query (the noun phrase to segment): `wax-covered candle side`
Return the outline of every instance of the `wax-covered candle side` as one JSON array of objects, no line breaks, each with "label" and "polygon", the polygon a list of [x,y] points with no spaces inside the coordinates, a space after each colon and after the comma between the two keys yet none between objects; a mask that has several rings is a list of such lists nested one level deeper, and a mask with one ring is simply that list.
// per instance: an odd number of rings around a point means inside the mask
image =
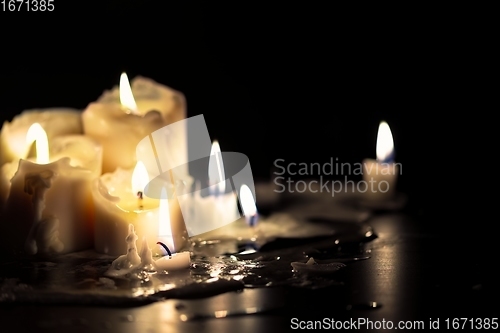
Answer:
[{"label": "wax-covered candle side", "polygon": [[[41,218],[52,225],[44,230],[38,230],[37,239],[41,242],[50,240],[48,235],[42,232],[57,233],[58,240],[65,246],[59,253],[67,253],[91,248],[93,244],[93,206],[91,198],[91,186],[92,175],[89,170],[73,167],[69,164],[70,158],[64,158],[52,163],[43,165],[24,160],[20,161],[18,170],[12,179],[10,190],[1,219],[2,226],[2,244],[7,252],[25,253],[24,247],[37,213],[35,209],[34,199],[29,183],[35,174],[41,175],[49,171],[53,173],[53,178],[43,197],[44,208]],[[50,219],[54,218],[58,220],[57,230],[49,229],[54,227]],[[47,248],[46,244],[39,243],[38,249]]]},{"label": "wax-covered candle side", "polygon": [[103,157],[102,172],[107,173],[115,171],[119,167],[125,169],[133,168],[137,162],[135,153],[137,144],[145,137],[146,137],[156,130],[166,125],[160,113],[156,111],[149,112],[145,115],[128,114],[124,112],[119,104],[113,104],[91,103],[83,112],[82,117],[85,135],[92,137],[102,144],[103,150]]}]

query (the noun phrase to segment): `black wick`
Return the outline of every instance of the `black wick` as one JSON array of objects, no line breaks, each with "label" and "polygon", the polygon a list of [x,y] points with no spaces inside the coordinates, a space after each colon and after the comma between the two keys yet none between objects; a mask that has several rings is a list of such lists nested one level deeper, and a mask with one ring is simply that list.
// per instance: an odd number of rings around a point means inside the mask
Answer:
[{"label": "black wick", "polygon": [[142,211],[143,207],[142,201],[143,199],[143,193],[142,191],[138,191],[137,194],[137,198],[138,196],[140,203],[139,202],[139,207]]},{"label": "black wick", "polygon": [[163,247],[167,252],[170,257],[172,256],[172,254],[168,247],[164,244],[164,243],[160,242],[155,243]]}]

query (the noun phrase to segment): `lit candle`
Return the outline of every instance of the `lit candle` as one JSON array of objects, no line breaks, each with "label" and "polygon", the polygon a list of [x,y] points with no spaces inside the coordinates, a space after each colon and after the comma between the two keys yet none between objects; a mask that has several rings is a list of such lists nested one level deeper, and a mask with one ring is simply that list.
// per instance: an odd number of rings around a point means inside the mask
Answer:
[{"label": "lit candle", "polygon": [[258,214],[253,195],[250,189],[247,185],[243,184],[240,189],[240,202],[242,209],[244,215],[248,226],[252,227],[252,228],[256,226],[258,221]]},{"label": "lit candle", "polygon": [[392,134],[388,124],[384,121],[382,121],[379,126],[377,138],[376,150],[377,160],[367,159],[363,160],[363,177],[366,187],[365,195],[367,199],[379,201],[393,198],[395,191],[398,170],[398,165],[394,161],[394,144]]},{"label": "lit candle", "polygon": [[[141,139],[146,138],[153,132],[171,123],[185,118],[186,114],[183,95],[148,79],[138,78],[132,81],[132,88],[127,77],[123,72],[120,82],[120,87],[104,93],[98,101],[90,104],[83,112],[82,118],[84,133],[96,139],[102,143],[104,152],[103,159],[103,173],[114,172],[119,167],[125,169],[132,169],[137,162],[136,148]],[[175,138],[169,138],[173,142],[173,146],[183,150],[187,149],[186,137],[177,134]]]},{"label": "lit candle", "polygon": [[[25,146],[30,147],[34,140],[36,149],[40,153],[35,157],[29,158],[25,160],[42,164],[56,161],[64,157],[70,157],[70,166],[86,168],[92,173],[92,177],[96,178],[101,175],[102,165],[102,146],[95,140],[89,137],[82,135],[70,135],[58,136],[49,141],[48,137],[40,124],[36,123],[29,128],[25,141]],[[12,178],[15,174],[18,168],[20,158],[3,165],[0,170],[0,210],[3,208],[9,192]],[[46,157],[42,157],[43,151],[40,147],[44,147],[45,145],[49,145],[50,154]],[[45,138],[42,146],[40,138]],[[41,137],[35,141],[36,135]],[[38,160],[42,158],[46,161]]]},{"label": "lit candle", "polygon": [[[144,195],[144,187],[149,183],[149,176],[142,161],[138,161],[133,169],[126,169],[118,168],[114,173],[106,173],[94,181],[93,194],[95,209],[95,248],[97,252],[113,255],[119,255],[125,250],[123,240],[127,237],[129,224],[133,225],[140,238],[146,238],[150,247],[154,246],[158,240],[159,224],[159,214],[160,200]],[[181,227],[182,216],[179,209],[171,208],[169,217],[171,221],[175,221],[176,233],[174,239],[175,247],[180,249],[185,245],[187,236]],[[173,206],[176,203],[168,203]]]},{"label": "lit candle", "polygon": [[[2,219],[2,236],[4,240],[5,250],[30,254],[66,253],[86,249],[92,247],[93,239],[93,210],[90,187],[93,176],[93,172],[85,168],[72,166],[70,157],[64,157],[54,161],[49,157],[48,139],[46,133],[39,123],[34,123],[27,132],[27,142],[28,146],[35,140],[37,153],[36,162],[21,159],[8,187],[8,195],[4,208]],[[3,171],[13,172],[8,169],[16,165],[11,163]],[[2,174],[4,181],[7,176]]]},{"label": "lit candle", "polygon": [[211,153],[209,159],[208,178],[209,182],[208,195],[202,195],[201,183],[196,182],[195,190],[191,193],[182,197],[181,199],[187,199],[183,203],[182,210],[184,214],[189,236],[193,236],[208,232],[234,222],[241,217],[238,210],[236,194],[232,191],[226,192],[226,187],[227,183],[225,179],[224,164],[220,148],[219,143],[215,140],[212,144]]},{"label": "lit candle", "polygon": [[142,275],[142,273],[166,273],[177,270],[190,268],[190,252],[171,253],[169,249],[163,243],[162,245],[169,254],[155,261],[153,258],[147,239],[143,236],[142,247],[139,253],[136,242],[139,238],[135,231],[134,224],[129,224],[127,235],[125,239],[126,245],[126,252],[112,262],[111,266],[104,274],[111,277],[120,277],[134,272]]},{"label": "lit candle", "polygon": [[159,240],[157,243],[166,251],[165,255],[159,259],[154,261],[154,265],[157,270],[168,271],[177,270],[190,267],[190,253],[187,251],[176,253],[169,209],[169,201],[166,190],[162,189],[162,199],[160,199],[159,222]]},{"label": "lit candle", "polygon": [[[158,83],[151,79],[140,76],[134,77],[129,84],[127,73],[122,73],[120,79],[120,85],[106,91],[98,98],[97,102],[107,104],[123,104],[124,101],[131,111],[131,113],[137,113],[143,115],[152,110],[156,110],[161,113],[167,124],[176,122],[185,119],[187,114],[185,97],[182,93],[164,85]],[[133,95],[133,99],[129,98]]]},{"label": "lit candle", "polygon": [[27,110],[14,117],[11,122],[5,121],[3,124],[0,135],[0,165],[10,162],[28,158],[31,146],[26,146],[25,140],[29,127],[35,123],[39,123],[44,129],[47,135],[49,142],[60,135],[79,134],[83,132],[81,117],[81,111],[69,108],[54,108],[52,109]]}]

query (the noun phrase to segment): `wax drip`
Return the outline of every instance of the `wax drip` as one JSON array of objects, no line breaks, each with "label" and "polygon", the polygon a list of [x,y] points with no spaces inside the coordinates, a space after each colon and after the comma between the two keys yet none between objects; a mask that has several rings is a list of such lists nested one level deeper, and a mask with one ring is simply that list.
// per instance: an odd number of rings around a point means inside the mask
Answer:
[{"label": "wax drip", "polygon": [[[28,173],[25,177],[24,192],[32,196],[32,201],[35,211],[32,224],[27,238],[25,242],[25,250],[27,253],[32,255],[37,253],[39,249],[38,250],[37,238],[41,240],[45,238],[41,235],[37,235],[39,232],[38,228],[40,227],[42,219],[42,214],[45,208],[45,195],[47,190],[51,188],[53,179],[57,176],[57,173],[51,170],[45,170],[40,173]],[[58,223],[50,225],[51,234],[56,235],[56,244],[55,248],[56,252],[62,251],[63,247],[58,240],[58,233],[56,234],[51,231],[56,231]],[[46,226],[45,222],[43,225]]]},{"label": "wax drip", "polygon": [[161,242],[157,242],[157,244],[163,247],[167,252],[170,258],[172,255],[172,254],[168,247],[163,243]]}]

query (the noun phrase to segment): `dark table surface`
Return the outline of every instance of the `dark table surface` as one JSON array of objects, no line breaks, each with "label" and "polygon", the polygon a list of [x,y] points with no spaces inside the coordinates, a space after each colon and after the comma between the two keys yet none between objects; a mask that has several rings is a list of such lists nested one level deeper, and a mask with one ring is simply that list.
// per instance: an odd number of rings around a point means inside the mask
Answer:
[{"label": "dark table surface", "polygon": [[[231,292],[208,298],[193,300],[178,300],[172,299],[138,307],[59,306],[3,305],[0,309],[2,332],[215,332],[266,332],[291,331],[315,320],[322,320],[326,329],[331,320],[359,323],[348,330],[366,331],[379,327],[378,331],[391,330],[389,325],[405,325],[407,329],[453,328],[453,323],[460,324],[460,328],[494,328],[499,316],[497,279],[494,274],[495,253],[484,253],[485,249],[483,240],[474,238],[477,233],[457,232],[444,232],[438,227],[439,219],[432,219],[429,215],[404,211],[374,214],[368,221],[377,234],[377,238],[364,244],[364,251],[371,259],[354,262],[338,272],[334,279],[339,280],[337,285],[315,290],[295,288],[279,288],[248,289],[238,292]],[[202,313],[211,314],[206,317],[188,318],[186,313]]]}]

